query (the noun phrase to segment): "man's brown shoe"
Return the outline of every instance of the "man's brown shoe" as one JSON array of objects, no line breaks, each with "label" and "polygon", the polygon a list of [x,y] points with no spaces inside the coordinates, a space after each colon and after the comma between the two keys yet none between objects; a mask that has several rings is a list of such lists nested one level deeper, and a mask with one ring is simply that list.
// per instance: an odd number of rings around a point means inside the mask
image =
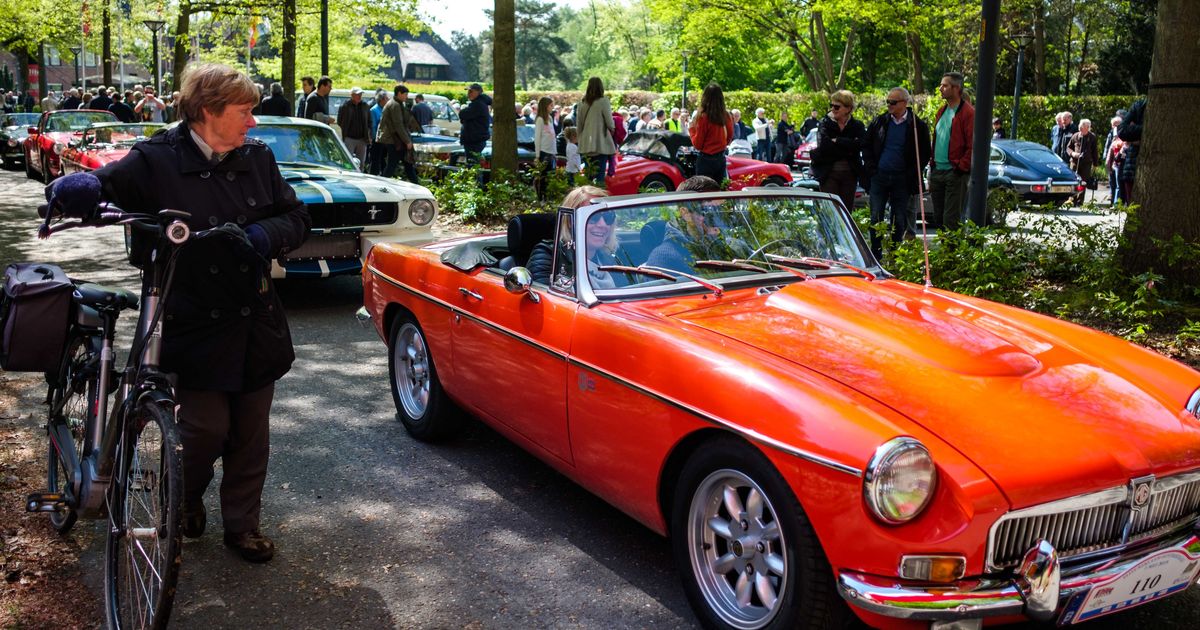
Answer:
[{"label": "man's brown shoe", "polygon": [[206,510],[204,504],[200,501],[184,508],[182,523],[182,532],[185,537],[192,538],[198,538],[202,536],[206,528]]},{"label": "man's brown shoe", "polygon": [[244,560],[257,563],[267,562],[273,558],[275,548],[271,539],[261,533],[257,529],[241,533],[225,532],[224,537],[224,543],[235,550]]}]

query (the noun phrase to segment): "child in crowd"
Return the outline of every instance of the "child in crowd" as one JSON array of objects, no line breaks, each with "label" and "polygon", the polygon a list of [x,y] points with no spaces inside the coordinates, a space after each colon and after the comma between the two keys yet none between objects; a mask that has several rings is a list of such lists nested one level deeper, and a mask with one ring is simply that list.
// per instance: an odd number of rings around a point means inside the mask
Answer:
[{"label": "child in crowd", "polygon": [[565,168],[567,175],[568,185],[572,187],[575,185],[575,174],[579,173],[581,169],[581,162],[578,144],[578,135],[577,128],[573,126],[569,126],[564,129],[563,134],[566,140],[566,163]]}]

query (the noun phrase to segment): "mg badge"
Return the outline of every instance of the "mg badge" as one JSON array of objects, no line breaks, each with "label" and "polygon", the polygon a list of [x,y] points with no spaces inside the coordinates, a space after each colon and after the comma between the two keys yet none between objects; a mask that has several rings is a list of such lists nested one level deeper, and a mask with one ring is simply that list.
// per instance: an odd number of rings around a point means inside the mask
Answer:
[{"label": "mg badge", "polygon": [[1140,478],[1131,479],[1129,487],[1129,506],[1132,512],[1138,512],[1148,507],[1152,498],[1152,488],[1155,479],[1153,475],[1148,475]]},{"label": "mg badge", "polygon": [[375,220],[376,216],[381,210],[377,208],[377,206],[373,204],[368,211],[368,215],[369,214],[372,221]]},{"label": "mg badge", "polygon": [[1147,483],[1143,483],[1136,486],[1133,497],[1133,504],[1135,508],[1140,508],[1145,506],[1149,500],[1151,494],[1150,485]]}]

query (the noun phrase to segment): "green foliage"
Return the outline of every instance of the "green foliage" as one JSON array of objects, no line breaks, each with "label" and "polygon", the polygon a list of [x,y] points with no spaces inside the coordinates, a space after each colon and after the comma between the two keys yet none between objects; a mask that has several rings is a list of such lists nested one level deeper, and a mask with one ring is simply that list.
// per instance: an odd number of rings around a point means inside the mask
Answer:
[{"label": "green foliage", "polygon": [[[1199,337],[1200,326],[1190,320],[1180,327],[1181,314],[1200,311],[1200,280],[1190,286],[1168,286],[1162,276],[1151,271],[1131,277],[1122,271],[1118,261],[1118,249],[1124,245],[1121,225],[1072,222],[1051,214],[1027,214],[1008,220],[1015,225],[941,232],[929,249],[932,285],[968,295],[976,296],[1094,325],[1107,322],[1116,326],[1115,332],[1133,340],[1144,336],[1151,328],[1179,326],[1176,339],[1179,344]],[[920,239],[893,244],[885,239],[885,267],[903,280],[924,283],[924,259]],[[1179,244],[1181,256],[1195,255],[1194,245]]]},{"label": "green foliage", "polygon": [[429,187],[435,196],[443,213],[457,215],[463,222],[494,225],[516,215],[531,212],[553,212],[566,193],[568,188],[565,176],[561,171],[552,172],[549,177],[546,202],[538,202],[532,186],[520,176],[502,171],[492,172],[486,184],[481,186],[479,183],[486,175],[479,167],[468,167],[448,172],[441,181],[430,183]]}]

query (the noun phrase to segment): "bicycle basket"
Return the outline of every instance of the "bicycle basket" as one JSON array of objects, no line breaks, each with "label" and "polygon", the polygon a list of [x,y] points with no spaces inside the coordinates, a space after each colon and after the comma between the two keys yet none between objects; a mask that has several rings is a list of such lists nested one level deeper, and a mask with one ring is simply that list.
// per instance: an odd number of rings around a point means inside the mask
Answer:
[{"label": "bicycle basket", "polygon": [[3,294],[0,298],[0,368],[7,371],[46,372],[58,370],[68,331],[73,286],[64,271],[57,266],[43,263],[16,263],[8,266],[4,272]]}]

